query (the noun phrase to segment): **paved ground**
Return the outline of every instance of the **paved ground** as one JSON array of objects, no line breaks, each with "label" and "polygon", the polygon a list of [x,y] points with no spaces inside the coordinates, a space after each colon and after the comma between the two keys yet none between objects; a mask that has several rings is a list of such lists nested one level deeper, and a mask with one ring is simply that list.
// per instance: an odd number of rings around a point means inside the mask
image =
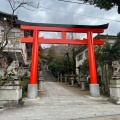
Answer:
[{"label": "paved ground", "polygon": [[120,120],[120,107],[119,105],[115,105],[107,101],[108,98],[106,97],[102,97],[98,99],[92,98],[89,96],[89,92],[87,91],[80,91],[80,89],[78,88],[73,87],[69,85],[63,84],[65,83],[52,82],[52,76],[50,76],[50,74],[43,73],[46,74],[46,78],[45,76],[46,81],[44,83],[44,92],[40,93],[38,99],[32,101],[27,99],[23,99],[25,100],[25,104],[23,107],[19,108],[9,109],[1,111],[0,112],[0,120]]}]

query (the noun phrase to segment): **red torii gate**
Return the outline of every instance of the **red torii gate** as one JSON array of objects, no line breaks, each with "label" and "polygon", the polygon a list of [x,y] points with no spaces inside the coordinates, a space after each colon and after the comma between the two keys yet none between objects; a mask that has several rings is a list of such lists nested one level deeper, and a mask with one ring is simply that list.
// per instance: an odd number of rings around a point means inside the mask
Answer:
[{"label": "red torii gate", "polygon": [[[106,29],[108,28],[108,24],[101,25],[97,26],[77,25],[56,24],[35,23],[30,23],[17,20],[16,23],[21,25],[21,30],[29,31],[29,30],[33,31],[33,35],[32,37],[30,36],[26,38],[25,37],[21,38],[21,42],[28,43],[32,43],[32,56],[30,80],[30,82],[28,86],[28,98],[33,99],[37,97],[37,76],[38,58],[38,52],[39,44],[77,44],[81,45],[85,44],[88,45],[88,55],[89,61],[90,79],[90,93],[92,97],[99,97],[100,95],[99,88],[99,84],[97,84],[96,67],[94,51],[94,45],[103,45],[104,43],[104,41],[103,40],[93,39],[92,36],[93,33],[103,33],[105,28]],[[39,37],[39,32],[42,32],[40,31],[61,32],[61,38],[59,39],[53,39],[49,38],[49,39],[43,37]],[[87,39],[79,40],[81,39],[67,39],[66,36],[66,32],[83,33],[87,33]]]}]

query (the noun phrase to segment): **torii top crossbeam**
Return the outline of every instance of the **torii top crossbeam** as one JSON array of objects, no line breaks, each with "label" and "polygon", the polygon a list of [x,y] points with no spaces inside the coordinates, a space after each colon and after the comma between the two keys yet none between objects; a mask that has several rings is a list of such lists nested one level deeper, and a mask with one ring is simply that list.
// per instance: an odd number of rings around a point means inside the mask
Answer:
[{"label": "torii top crossbeam", "polygon": [[[31,23],[18,20],[16,20],[16,23],[21,25],[21,29],[24,30],[30,30],[34,31],[35,29],[39,31],[44,31],[57,32],[61,32],[61,38],[63,39],[50,39],[52,38],[46,39],[42,37],[40,39],[38,36],[38,41],[41,45],[42,43],[45,44],[88,44],[88,40],[86,39],[81,39],[83,40],[77,39],[66,39],[66,32],[87,33],[89,31],[91,31],[93,33],[101,33],[105,31],[103,30],[108,28],[108,24],[101,25],[97,26],[83,25],[76,25],[60,24],[54,24],[38,23]],[[33,41],[33,37],[28,37],[30,38],[23,38],[22,37],[21,42],[26,42],[30,43],[30,42],[32,43]],[[98,44],[99,45],[104,43],[104,42],[102,39],[101,41],[97,39],[94,39],[94,44]]]},{"label": "torii top crossbeam", "polygon": [[[84,44],[88,45],[88,54],[89,62],[90,80],[90,84],[92,87],[92,88],[90,87],[91,90],[89,91],[93,92],[94,95],[95,93],[95,96],[99,96],[98,87],[96,73],[96,68],[94,50],[94,46],[95,44],[100,45],[104,44],[104,42],[103,40],[93,39],[92,37],[92,33],[103,33],[105,28],[106,29],[108,28],[108,24],[100,25],[96,26],[84,25],[74,25],[58,24],[54,24],[36,23],[32,23],[16,20],[16,23],[20,25],[21,25],[21,29],[26,31],[26,30],[30,31],[29,30],[33,31],[33,36],[27,37],[28,38],[23,37],[21,38],[21,42],[32,43],[32,59],[30,79],[30,83],[28,87],[28,94],[30,94],[32,95],[28,95],[30,99],[31,97],[36,99],[37,89],[37,76],[38,58],[38,44],[75,44]],[[59,39],[55,39],[39,37],[39,33],[42,31],[55,32],[61,32],[61,38]],[[81,39],[67,39],[66,34],[66,32],[87,33],[87,39],[79,40]],[[32,92],[33,94],[34,92],[34,97],[33,96]],[[29,93],[29,91],[33,91],[31,92]],[[94,88],[94,92],[93,91]],[[34,91],[36,90],[36,92]],[[36,89],[35,88],[36,86]]]}]

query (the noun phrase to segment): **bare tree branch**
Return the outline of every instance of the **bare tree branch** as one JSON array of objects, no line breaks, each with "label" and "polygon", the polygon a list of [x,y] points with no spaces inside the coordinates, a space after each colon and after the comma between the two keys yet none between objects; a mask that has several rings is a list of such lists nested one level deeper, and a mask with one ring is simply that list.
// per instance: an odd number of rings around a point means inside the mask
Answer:
[{"label": "bare tree branch", "polygon": [[[1,41],[0,42],[0,55],[2,53],[4,48],[5,48],[8,43],[9,39],[8,41],[9,37],[9,34],[12,29],[13,29],[14,25],[13,26],[14,22],[13,24],[15,12],[20,8],[24,8],[28,10],[35,11],[33,10],[38,10],[40,7],[40,2],[39,1],[37,2],[34,0],[5,0],[8,1],[9,4],[11,8],[12,12],[12,18],[9,20],[4,20],[4,18],[1,19],[0,17],[0,23],[3,27],[3,30],[1,31],[5,31],[3,33],[3,37]],[[7,19],[6,17],[5,19]]]},{"label": "bare tree branch", "polygon": [[12,10],[13,12],[13,6],[11,2],[11,0],[8,0],[9,3]]}]

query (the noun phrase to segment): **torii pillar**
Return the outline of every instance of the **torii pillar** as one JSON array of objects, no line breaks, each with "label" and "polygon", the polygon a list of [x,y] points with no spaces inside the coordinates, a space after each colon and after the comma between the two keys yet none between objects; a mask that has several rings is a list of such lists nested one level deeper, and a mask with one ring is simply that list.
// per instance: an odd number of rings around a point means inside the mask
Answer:
[{"label": "torii pillar", "polygon": [[37,93],[38,89],[37,81],[38,77],[37,79],[37,74],[38,70],[37,72],[38,64],[38,53],[39,49],[38,36],[39,32],[36,28],[34,31],[33,37],[32,50],[32,57],[31,66],[30,81],[28,85],[28,91],[26,92],[28,92],[27,96],[29,99],[33,99],[37,98],[37,97],[38,91]]},{"label": "torii pillar", "polygon": [[90,88],[90,95],[93,97],[100,97],[99,83],[98,85],[97,81],[96,66],[95,56],[94,47],[94,42],[92,36],[92,31],[88,31],[90,32],[87,32],[88,44],[88,57],[89,65],[90,79],[90,86],[89,84]]},{"label": "torii pillar", "polygon": [[[21,42],[28,43],[32,43],[32,57],[31,68],[30,81],[28,87],[28,97],[29,99],[33,99],[37,98],[37,92],[38,94],[37,85],[37,76],[38,58],[38,50],[39,44],[67,44],[88,45],[88,54],[90,77],[90,95],[93,97],[98,97],[100,96],[99,85],[97,82],[96,68],[95,57],[94,49],[94,45],[102,45],[104,44],[104,40],[93,39],[92,37],[92,33],[101,33],[105,31],[103,30],[108,28],[108,24],[101,25],[97,26],[93,26],[77,25],[67,25],[61,24],[63,25],[57,24],[49,24],[39,23],[35,23],[21,22],[20,20],[19,24],[22,24],[21,27],[22,30],[31,30],[33,31],[33,35],[32,37],[24,38],[26,37],[21,38]],[[59,32],[61,32],[61,38],[59,39],[55,39],[39,37],[39,32],[41,32],[42,31]],[[81,39],[83,40],[77,39],[67,39],[66,34],[68,32],[85,33],[87,33],[87,39]]]}]

